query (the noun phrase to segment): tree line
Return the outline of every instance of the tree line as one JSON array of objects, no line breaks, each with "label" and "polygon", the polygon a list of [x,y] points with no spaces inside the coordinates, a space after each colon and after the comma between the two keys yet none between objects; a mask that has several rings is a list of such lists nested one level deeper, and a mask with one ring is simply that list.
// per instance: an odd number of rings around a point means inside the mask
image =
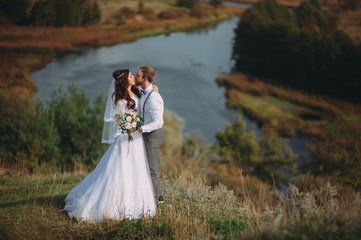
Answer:
[{"label": "tree line", "polygon": [[[12,169],[21,172],[69,172],[81,169],[92,170],[110,145],[101,144],[101,140],[105,107],[104,97],[101,95],[91,104],[84,92],[73,85],[69,85],[66,89],[61,88],[54,92],[51,98],[46,104],[32,99],[22,99],[6,94],[0,94],[0,115],[5,117],[0,119],[0,165],[5,169]],[[217,133],[217,144],[202,151],[197,154],[203,162],[203,167],[211,164],[241,167],[246,174],[254,175],[267,182],[288,180],[284,173],[295,173],[295,162],[300,159],[293,154],[286,141],[281,139],[271,129],[262,129],[261,140],[256,140],[253,132],[246,134],[245,129],[245,124],[239,116],[234,122],[233,126],[227,125],[225,130]],[[177,159],[174,155],[181,154],[185,159],[195,149],[202,148],[202,141],[197,141],[195,137],[182,138],[181,133],[182,127],[177,117],[164,116],[166,121],[165,130],[165,138],[173,141],[164,141],[161,150],[161,157],[166,157],[172,169]],[[213,177],[213,170],[207,173],[212,178],[220,175],[216,173]],[[193,164],[200,160],[192,159]],[[180,166],[184,163],[176,163]]]},{"label": "tree line", "polygon": [[0,0],[0,16],[3,15],[13,23],[20,25],[52,26],[58,27],[67,26],[82,26],[94,24],[99,22],[101,18],[100,10],[97,1],[91,0],[64,0],[60,1],[52,0],[41,0],[34,2],[30,0],[16,0],[10,1],[4,0]]},{"label": "tree line", "polygon": [[303,1],[298,7],[291,10],[284,6],[279,5],[275,0],[261,0],[243,14],[236,29],[233,50],[233,58],[235,62],[234,70],[262,76],[271,81],[299,89],[353,101],[361,101],[361,96],[358,92],[361,87],[361,44],[356,44],[343,32],[337,29],[338,20],[324,11],[317,0]]},{"label": "tree line", "polygon": [[[189,8],[191,9],[201,2],[201,0],[177,0],[176,3],[177,6]],[[210,0],[208,1],[207,1],[210,5],[217,6],[221,5],[222,4],[222,0]]]}]

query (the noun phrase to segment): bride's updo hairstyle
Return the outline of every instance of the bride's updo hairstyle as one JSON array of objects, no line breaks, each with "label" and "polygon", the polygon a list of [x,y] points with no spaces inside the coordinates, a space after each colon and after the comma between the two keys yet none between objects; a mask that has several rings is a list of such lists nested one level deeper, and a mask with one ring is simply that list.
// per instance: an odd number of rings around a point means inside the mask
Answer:
[{"label": "bride's updo hairstyle", "polygon": [[129,69],[124,69],[122,70],[115,70],[113,73],[113,77],[115,80],[115,90],[112,95],[112,99],[113,99],[115,104],[117,104],[119,100],[124,99],[127,101],[127,105],[128,109],[131,109],[136,110],[135,107],[135,101],[131,98],[127,89],[129,85],[128,81],[129,73],[130,73]]}]

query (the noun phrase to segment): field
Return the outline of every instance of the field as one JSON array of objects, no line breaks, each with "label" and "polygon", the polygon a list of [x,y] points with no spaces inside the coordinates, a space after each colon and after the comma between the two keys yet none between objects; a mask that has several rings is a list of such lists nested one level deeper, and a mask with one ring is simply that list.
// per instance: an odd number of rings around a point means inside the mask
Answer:
[{"label": "field", "polygon": [[[0,26],[0,96],[9,102],[2,102],[2,129],[6,134],[2,135],[0,177],[0,239],[358,239],[361,234],[360,162],[361,154],[361,105],[304,92],[268,83],[257,77],[240,73],[219,77],[216,83],[226,88],[227,106],[246,114],[256,121],[262,129],[278,131],[273,135],[266,135],[262,146],[253,136],[230,126],[224,138],[240,144],[230,150],[226,148],[223,156],[218,146],[206,146],[198,136],[182,137],[183,122],[175,115],[165,112],[164,140],[161,149],[159,164],[163,189],[166,202],[159,206],[157,215],[153,219],[127,220],[106,220],[98,224],[92,224],[69,219],[62,210],[67,193],[82,180],[95,165],[98,155],[87,164],[79,155],[70,152],[66,155],[64,149],[55,144],[57,138],[67,133],[54,127],[59,121],[51,122],[47,111],[37,105],[22,100],[30,98],[38,90],[30,78],[31,73],[45,67],[52,59],[53,55],[61,52],[76,51],[82,47],[97,47],[135,40],[142,37],[188,30],[210,24],[242,13],[245,9],[226,6],[218,8],[208,7],[202,18],[189,15],[189,10],[175,7],[175,1],[155,0],[145,1],[144,12],[138,11],[138,1],[122,0],[98,0],[102,16],[100,24],[84,27],[46,27]],[[277,189],[274,176],[269,181],[262,181],[254,170],[255,166],[270,166],[270,171],[283,167],[277,162],[272,166],[272,161],[285,155],[279,144],[278,135],[287,136],[307,135],[313,138],[315,144],[309,147],[313,160],[295,179],[291,179],[282,189]],[[63,124],[69,127],[73,120],[90,118],[101,125],[104,109],[95,108],[86,113],[77,110],[89,104],[80,94],[52,107],[65,111]],[[360,6],[355,11],[347,10],[337,12],[341,28],[347,32],[355,42],[360,42]],[[244,148],[248,151],[257,150],[263,147],[270,147],[249,161],[228,158]],[[85,133],[94,132],[99,133],[90,120],[85,125],[76,120],[74,125]],[[299,4],[299,0],[280,0],[279,2],[291,7]],[[46,149],[54,150],[59,156],[50,162]],[[49,130],[53,130],[54,146],[47,146]],[[158,18],[158,13],[169,10],[167,18]],[[41,151],[30,150],[29,155],[25,154],[32,145],[38,147]],[[13,144],[12,149],[6,149],[7,142]],[[68,165],[58,164],[68,159]],[[176,15],[177,9],[186,14]],[[88,144],[90,149],[96,149],[95,145]],[[76,110],[70,114],[69,106]],[[79,143],[85,149],[85,141]],[[238,2],[256,2],[251,0]]]},{"label": "field", "polygon": [[221,184],[212,188],[206,185],[201,178],[197,178],[186,172],[178,176],[171,176],[163,177],[162,184],[166,202],[159,206],[157,215],[152,219],[143,219],[131,221],[125,219],[120,221],[105,220],[97,224],[72,220],[61,210],[64,206],[63,200],[69,191],[84,178],[85,174],[74,174],[34,175],[20,176],[13,173],[2,171],[0,177],[1,184],[0,193],[0,239],[159,239],[276,239],[358,239],[361,230],[360,225],[361,201],[358,195],[346,197],[337,193],[337,189],[329,184],[309,192],[300,192],[296,186],[292,185],[272,205],[272,200],[264,197],[269,189],[260,190],[258,199],[253,200],[247,197],[251,183],[245,177],[241,183],[245,196],[241,199],[236,198],[233,193]]}]

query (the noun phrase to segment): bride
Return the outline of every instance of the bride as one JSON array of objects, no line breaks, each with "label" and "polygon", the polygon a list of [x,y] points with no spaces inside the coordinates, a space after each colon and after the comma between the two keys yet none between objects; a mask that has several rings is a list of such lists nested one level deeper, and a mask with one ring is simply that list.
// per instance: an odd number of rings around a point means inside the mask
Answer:
[{"label": "bride", "polygon": [[136,133],[133,135],[134,141],[128,142],[128,134],[122,134],[119,130],[113,118],[115,114],[119,114],[129,109],[139,109],[139,90],[134,88],[135,82],[134,77],[128,69],[123,70],[116,70],[113,74],[114,79],[108,91],[108,97],[104,119],[104,126],[102,139],[102,143],[110,143],[111,145],[93,171],[78,185],[69,193],[65,199],[65,205],[64,210],[68,212],[69,217],[92,222],[99,222],[106,218],[117,219],[125,219],[123,218],[136,219],[155,216],[156,211],[156,206],[151,179],[149,171],[143,139],[141,133]]}]

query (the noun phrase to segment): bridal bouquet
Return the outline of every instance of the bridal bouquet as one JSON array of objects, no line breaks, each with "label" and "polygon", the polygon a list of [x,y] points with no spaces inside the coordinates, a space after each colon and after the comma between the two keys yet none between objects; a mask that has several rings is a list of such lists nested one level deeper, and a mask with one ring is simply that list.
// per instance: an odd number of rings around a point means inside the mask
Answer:
[{"label": "bridal bouquet", "polygon": [[[133,132],[138,130],[144,123],[144,122],[143,118],[141,114],[131,109],[127,111],[120,114],[121,115],[117,114],[114,116],[115,122],[119,125],[119,129],[120,127],[122,133]],[[134,141],[133,137],[129,135],[129,137],[128,141]]]}]

